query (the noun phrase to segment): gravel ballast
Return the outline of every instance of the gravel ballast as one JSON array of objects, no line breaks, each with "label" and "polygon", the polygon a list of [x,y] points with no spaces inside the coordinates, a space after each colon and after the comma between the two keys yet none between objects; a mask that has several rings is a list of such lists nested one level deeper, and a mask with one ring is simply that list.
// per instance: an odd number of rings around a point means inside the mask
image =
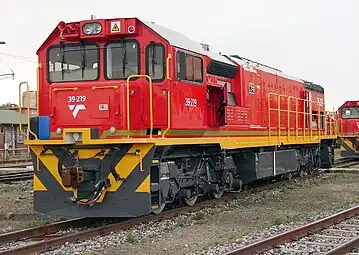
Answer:
[{"label": "gravel ballast", "polygon": [[44,253],[45,254],[149,254],[219,254],[260,239],[275,235],[351,207],[355,206],[359,193],[359,175],[353,174],[327,174],[310,180],[284,186],[274,190],[260,192],[246,197],[225,203],[212,208],[207,208],[195,213],[191,213],[157,223],[144,224],[126,231],[122,231],[101,237],[96,237],[86,241],[74,244],[70,243],[56,250]]}]

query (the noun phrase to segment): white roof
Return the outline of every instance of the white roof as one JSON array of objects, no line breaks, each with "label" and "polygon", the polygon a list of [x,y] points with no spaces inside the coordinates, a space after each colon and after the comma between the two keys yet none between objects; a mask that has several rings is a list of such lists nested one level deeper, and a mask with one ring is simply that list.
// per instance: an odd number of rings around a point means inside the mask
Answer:
[{"label": "white roof", "polygon": [[202,48],[201,44],[192,40],[186,36],[181,33],[161,26],[147,21],[141,20],[143,23],[154,31],[169,42],[171,45],[184,49],[197,53],[204,55],[206,55],[212,59],[215,60],[235,66],[235,64],[227,59],[227,58],[221,55],[212,52],[206,51]]},{"label": "white roof", "polygon": [[299,79],[285,74],[281,71],[277,69],[269,67],[270,66],[263,65],[259,63],[249,60],[245,59],[245,60],[230,56],[228,56],[230,59],[239,65],[243,67],[246,71],[255,72],[256,74],[257,70],[259,70],[274,74],[289,79],[299,82],[303,83],[303,81]]}]

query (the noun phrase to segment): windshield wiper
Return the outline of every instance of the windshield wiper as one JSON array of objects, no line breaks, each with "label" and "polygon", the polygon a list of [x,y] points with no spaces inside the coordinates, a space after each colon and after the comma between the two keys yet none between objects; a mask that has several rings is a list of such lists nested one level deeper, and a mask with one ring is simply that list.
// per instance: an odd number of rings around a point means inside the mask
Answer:
[{"label": "windshield wiper", "polygon": [[151,43],[152,47],[152,54],[151,58],[152,70],[152,75],[154,78],[155,74],[155,65],[157,64],[156,61],[156,49],[155,42],[152,41]]},{"label": "windshield wiper", "polygon": [[353,107],[356,111],[357,112],[357,116],[359,116],[359,112],[358,107]]},{"label": "windshield wiper", "polygon": [[65,70],[64,72],[65,56],[65,51],[64,53],[65,46],[63,42],[60,42],[61,47],[60,50],[60,54],[62,58],[61,63],[61,70],[62,80],[64,80],[64,74]]},{"label": "windshield wiper", "polygon": [[86,47],[81,40],[81,48],[82,62],[81,66],[83,67],[81,68],[82,74],[82,79],[84,79],[84,74],[86,66],[87,68],[86,63]]},{"label": "windshield wiper", "polygon": [[126,77],[126,72],[127,58],[127,54],[126,45],[125,41],[122,41],[122,46],[124,51],[122,59],[123,65],[123,77]]}]

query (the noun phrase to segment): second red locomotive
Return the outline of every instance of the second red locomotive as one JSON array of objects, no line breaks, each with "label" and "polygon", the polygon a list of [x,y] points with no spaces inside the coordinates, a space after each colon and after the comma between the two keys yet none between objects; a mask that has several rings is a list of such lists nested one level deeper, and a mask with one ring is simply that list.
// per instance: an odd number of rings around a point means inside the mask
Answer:
[{"label": "second red locomotive", "polygon": [[194,204],[199,196],[208,195],[216,199],[226,192],[239,192],[243,185],[259,179],[280,175],[289,176],[331,165],[333,161],[334,123],[327,123],[323,87],[310,82],[288,76],[278,69],[252,61],[236,55],[221,55],[212,53],[182,34],[159,25],[134,18],[117,18],[79,21],[67,23],[61,22],[48,37],[38,51],[39,61],[39,117],[31,119],[30,129],[32,133],[26,142],[31,148],[35,171],[34,182],[35,209],[40,212],[63,215],[93,217],[133,217],[162,211],[166,205],[177,203]]},{"label": "second red locomotive", "polygon": [[348,158],[359,158],[359,101],[347,101],[338,109],[338,113],[339,119],[338,123],[339,127],[339,143],[341,147],[341,156]]}]

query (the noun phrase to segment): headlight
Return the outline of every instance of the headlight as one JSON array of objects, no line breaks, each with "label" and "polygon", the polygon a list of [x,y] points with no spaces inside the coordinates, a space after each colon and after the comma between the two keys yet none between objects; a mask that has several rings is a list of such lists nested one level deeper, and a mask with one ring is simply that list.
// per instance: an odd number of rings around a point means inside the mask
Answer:
[{"label": "headlight", "polygon": [[76,132],[72,134],[73,136],[73,138],[77,143],[80,139],[80,134]]},{"label": "headlight", "polygon": [[87,35],[94,35],[98,34],[102,31],[102,27],[100,23],[88,23],[83,26],[83,33]]}]

